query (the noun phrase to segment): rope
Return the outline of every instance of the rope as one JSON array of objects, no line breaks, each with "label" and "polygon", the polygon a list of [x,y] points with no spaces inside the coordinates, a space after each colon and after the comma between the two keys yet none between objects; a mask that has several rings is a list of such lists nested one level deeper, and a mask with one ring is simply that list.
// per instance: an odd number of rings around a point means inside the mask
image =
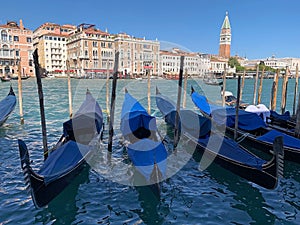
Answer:
[{"label": "rope", "polygon": [[245,141],[243,140],[251,134],[249,133],[244,133],[243,135],[236,139],[236,141],[238,144],[243,141]]}]

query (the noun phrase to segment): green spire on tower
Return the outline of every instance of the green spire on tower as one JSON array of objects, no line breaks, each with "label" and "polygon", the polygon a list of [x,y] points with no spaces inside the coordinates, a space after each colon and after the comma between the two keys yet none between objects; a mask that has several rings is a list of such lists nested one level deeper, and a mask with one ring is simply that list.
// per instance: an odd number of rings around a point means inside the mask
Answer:
[{"label": "green spire on tower", "polygon": [[226,10],[226,15],[224,21],[223,22],[222,29],[231,29],[231,28],[228,16],[228,12]]}]

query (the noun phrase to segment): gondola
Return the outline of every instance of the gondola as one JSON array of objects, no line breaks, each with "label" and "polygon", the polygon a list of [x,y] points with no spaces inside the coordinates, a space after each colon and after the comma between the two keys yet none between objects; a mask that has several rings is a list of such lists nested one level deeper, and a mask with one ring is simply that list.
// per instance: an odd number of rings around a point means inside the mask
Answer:
[{"label": "gondola", "polygon": [[[202,152],[207,159],[213,159],[213,162],[230,171],[250,181],[268,189],[274,189],[277,185],[278,179],[278,175],[283,173],[283,154],[282,150],[274,148],[274,157],[269,161],[264,160],[251,153],[244,148],[239,146],[236,142],[221,135],[211,129],[211,120],[208,119],[190,110],[185,110],[181,109],[179,113],[179,117],[180,139],[182,143],[186,142],[195,147],[195,150]],[[166,122],[174,128],[175,124],[176,107],[172,101],[165,96],[161,95],[157,89],[156,98],[156,103],[158,108],[163,115]]]},{"label": "gondola", "polygon": [[133,97],[125,89],[125,98],[122,106],[120,130],[121,130],[124,140],[124,144],[126,147],[128,156],[134,167],[134,179],[133,184],[136,186],[148,186],[155,195],[158,199],[160,195],[160,185],[166,174],[166,167],[167,151],[164,144],[159,136],[156,124],[156,118],[148,114],[144,107]]},{"label": "gondola", "polygon": [[10,90],[8,95],[2,100],[0,102],[0,126],[2,126],[8,118],[10,114],[11,114],[14,109],[16,105],[16,97],[14,92],[12,86],[10,86]]},{"label": "gondola", "polygon": [[3,76],[2,78],[1,76],[1,81],[4,82],[12,81],[10,80],[12,79],[8,76]]},{"label": "gondola", "polygon": [[34,203],[37,208],[45,206],[58,195],[63,191],[65,187],[71,183],[75,176],[76,176],[85,168],[89,166],[86,162],[87,157],[91,157],[95,151],[92,146],[93,141],[99,141],[103,127],[103,117],[101,108],[89,91],[87,91],[86,98],[73,118],[63,123],[63,134],[53,149],[49,152],[49,156],[45,160],[39,172],[34,172],[32,168],[27,147],[24,141],[18,140],[21,163],[25,178],[25,182],[31,194]]},{"label": "gondola", "polygon": [[[283,136],[283,146],[285,159],[299,163],[300,163],[300,139],[296,138],[272,128],[268,127],[262,118],[255,113],[248,112],[243,110],[239,110],[237,135],[238,135],[237,141],[244,146],[250,146],[257,149],[268,153],[272,150],[273,142],[277,136]],[[234,127],[235,125],[235,121],[236,109],[231,107],[223,107],[209,104],[205,96],[199,94],[195,92],[192,87],[192,95],[191,93],[192,100],[197,107],[198,107],[202,114],[208,118],[212,118],[214,122],[221,127],[226,126],[226,134],[231,137],[233,137],[235,131]]]}]

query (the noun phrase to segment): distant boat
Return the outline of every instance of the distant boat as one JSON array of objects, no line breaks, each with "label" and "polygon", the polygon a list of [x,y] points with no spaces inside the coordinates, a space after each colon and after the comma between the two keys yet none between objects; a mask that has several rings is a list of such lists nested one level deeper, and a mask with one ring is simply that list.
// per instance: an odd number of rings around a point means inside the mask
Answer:
[{"label": "distant boat", "polygon": [[223,85],[223,81],[219,81],[216,79],[205,79],[203,80],[205,84],[210,85],[218,86]]},{"label": "distant boat", "polygon": [[12,86],[10,86],[10,90],[8,95],[1,101],[0,102],[0,126],[2,126],[8,118],[10,114],[11,114],[14,109],[16,105],[16,97],[14,92]]},{"label": "distant boat", "polygon": [[[21,76],[21,80],[26,80],[31,77],[29,76]],[[13,80],[18,80],[18,76],[14,76],[10,78]]]},{"label": "distant boat", "polygon": [[4,82],[11,81],[11,78],[8,76],[3,76],[2,78],[1,76],[1,81]]},{"label": "distant boat", "polygon": [[26,184],[27,184],[34,203],[37,208],[45,206],[64,190],[81,171],[89,165],[86,162],[86,158],[92,156],[95,152],[95,151],[90,144],[94,140],[99,140],[103,129],[103,117],[101,108],[91,94],[87,92],[85,101],[83,103],[72,119],[66,121],[63,125],[63,134],[54,148],[50,151],[49,155],[45,160],[38,173],[32,169],[27,147],[24,141],[18,140],[21,164],[24,173]]}]

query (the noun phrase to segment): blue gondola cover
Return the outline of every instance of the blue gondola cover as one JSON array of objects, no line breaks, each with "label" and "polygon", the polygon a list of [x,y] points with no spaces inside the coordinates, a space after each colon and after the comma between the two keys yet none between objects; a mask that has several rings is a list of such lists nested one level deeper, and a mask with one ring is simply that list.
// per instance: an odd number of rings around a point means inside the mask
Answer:
[{"label": "blue gondola cover", "polygon": [[124,102],[122,107],[121,118],[121,123],[120,128],[122,132],[123,136],[131,133],[137,130],[138,128],[143,127],[149,130],[155,131],[157,130],[156,121],[155,117],[149,115],[143,106],[134,98],[128,93],[126,93],[125,96]]},{"label": "blue gondola cover", "polygon": [[236,161],[258,169],[261,170],[263,164],[267,162],[266,161],[253,155],[246,151],[240,148],[238,144],[234,141],[223,136],[217,135],[211,135],[210,137],[198,139],[199,143],[205,146],[207,146],[210,141],[210,145],[214,145],[209,147],[211,148],[209,149],[213,150],[220,155]]},{"label": "blue gondola cover", "polygon": [[44,176],[45,184],[49,184],[50,182],[55,180],[66,173],[67,173],[75,167],[79,162],[79,161],[83,159],[84,155],[86,155],[89,150],[89,146],[80,144],[73,141],[68,141],[68,142],[57,149],[50,154],[44,163],[39,172],[40,175]]},{"label": "blue gondola cover", "polygon": [[14,95],[8,95],[1,101],[0,102],[0,125],[2,125],[6,120],[10,114],[14,109],[16,105],[16,96]]},{"label": "blue gondola cover", "polygon": [[133,144],[129,144],[127,149],[128,155],[131,160],[140,173],[143,174],[147,181],[151,181],[150,180],[151,173],[154,167],[155,162],[163,175],[164,174],[166,173],[166,165],[167,153],[165,149],[165,147],[161,142],[157,142],[146,138],[142,139],[137,142]]},{"label": "blue gondola cover", "polygon": [[258,140],[267,142],[272,143],[273,143],[276,137],[279,136],[283,136],[283,144],[285,147],[289,147],[297,149],[300,149],[300,139],[293,137],[289,135],[288,135],[276,130],[272,130],[257,138]]},{"label": "blue gondola cover", "polygon": [[[245,130],[248,131],[255,130],[259,128],[266,127],[266,125],[262,118],[260,117],[255,113],[247,112],[243,110],[239,110],[238,115],[238,125],[239,129]],[[213,120],[219,124],[224,124],[226,119],[226,126],[230,127],[234,127],[235,125],[236,108],[225,108],[221,109],[218,109],[211,112]]]},{"label": "blue gondola cover", "polygon": [[[160,140],[156,141],[149,138],[143,138],[139,139],[135,142],[128,144],[127,148],[127,152],[130,159],[135,167],[145,178],[149,183],[155,162],[164,178],[166,172],[166,167],[167,153],[166,149],[164,145]],[[144,128],[151,131],[156,132],[157,130],[156,122],[156,118],[149,115],[143,106],[134,98],[128,93],[126,93],[122,108],[121,117],[121,123],[120,128],[123,135],[124,136],[131,134],[135,131],[140,128]]]}]

